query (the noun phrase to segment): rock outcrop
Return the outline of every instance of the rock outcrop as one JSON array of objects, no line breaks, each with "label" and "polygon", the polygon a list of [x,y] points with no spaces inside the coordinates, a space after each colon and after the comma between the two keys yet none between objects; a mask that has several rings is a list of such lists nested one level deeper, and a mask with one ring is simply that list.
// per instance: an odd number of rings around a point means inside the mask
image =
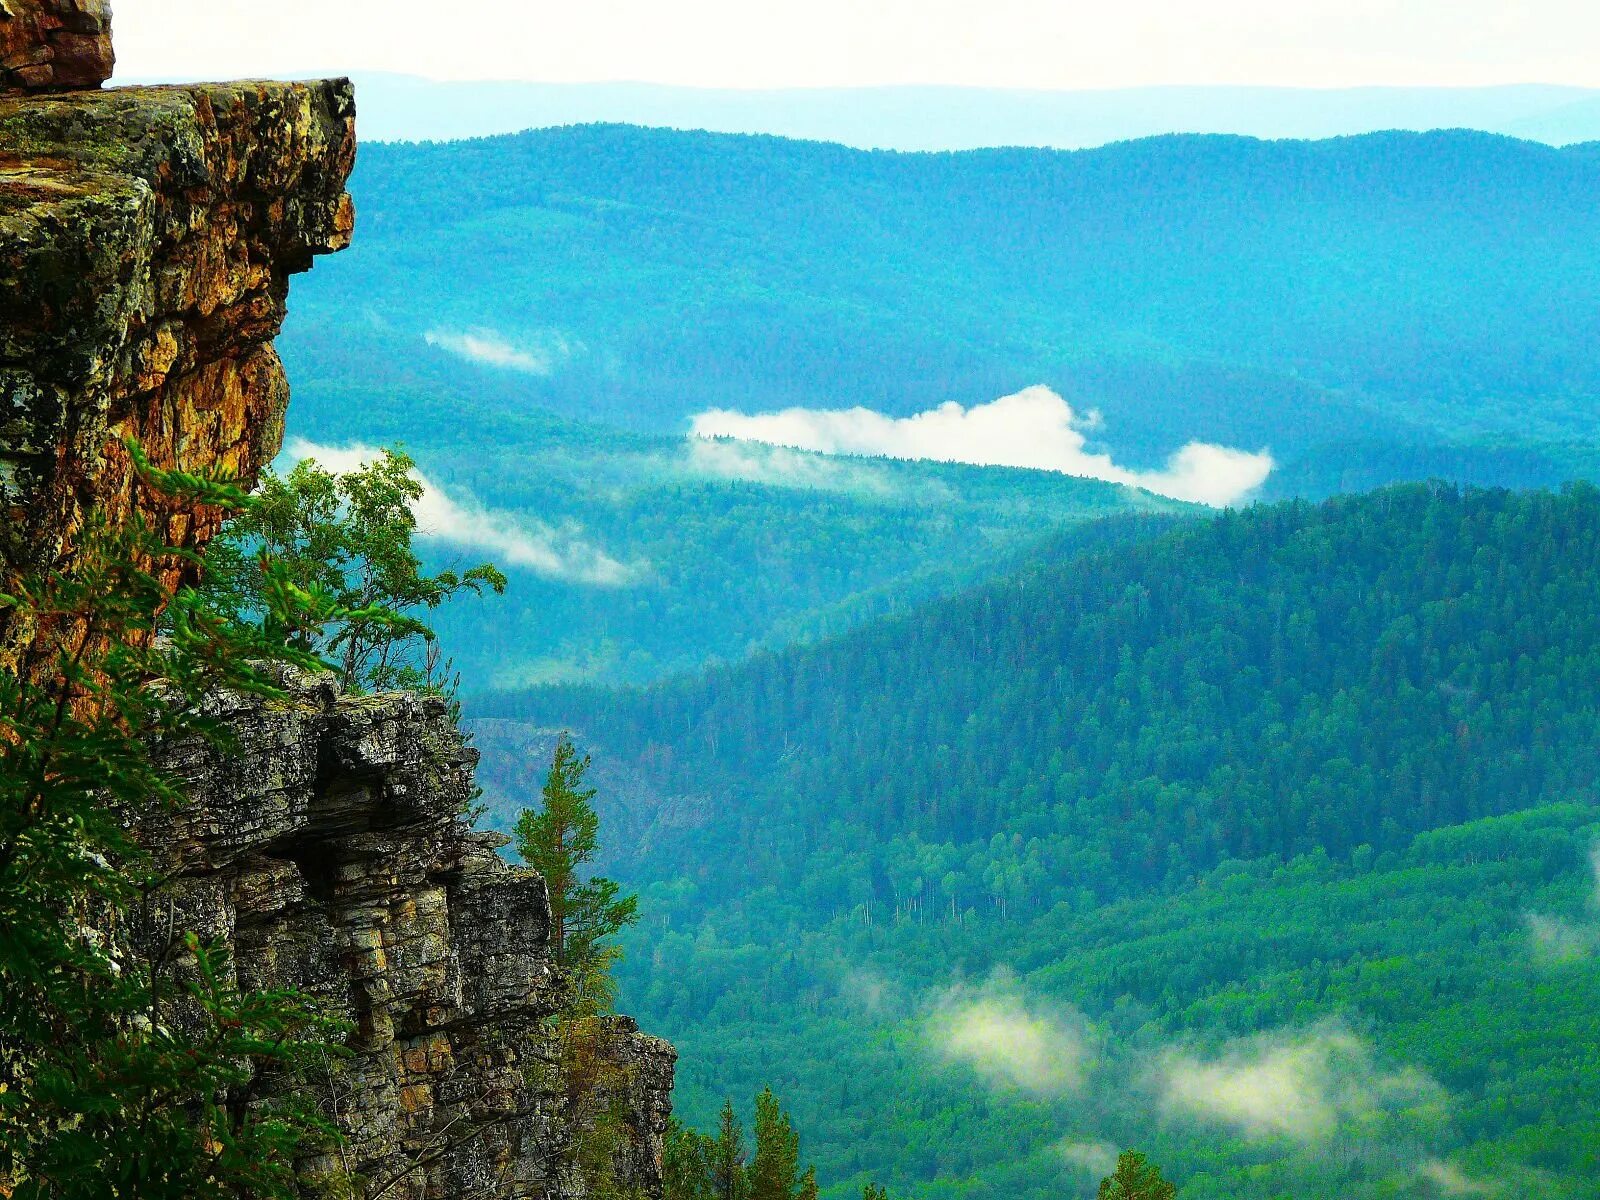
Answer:
[{"label": "rock outcrop", "polygon": [[0,92],[94,88],[110,78],[115,63],[111,39],[109,0],[0,0]]},{"label": "rock outcrop", "polygon": [[[284,320],[289,276],[349,242],[355,216],[345,185],[355,154],[353,94],[347,80],[308,84],[250,83],[64,93],[0,99],[0,592],[17,572],[51,570],[63,564],[84,511],[95,505],[117,517],[137,507],[175,544],[200,547],[216,528],[218,514],[173,510],[134,484],[120,438],[132,435],[160,467],[226,468],[248,482],[280,448],[288,387],[272,341]],[[0,669],[27,631],[0,627]]]},{"label": "rock outcrop", "polygon": [[[549,951],[549,901],[542,879],[501,861],[498,838],[473,832],[465,818],[475,761],[439,700],[412,695],[344,696],[326,678],[292,678],[289,703],[221,696],[213,702],[234,739],[225,752],[204,744],[168,748],[169,764],[191,782],[192,803],[179,812],[139,817],[138,832],[169,878],[134,924],[146,941],[183,929],[220,940],[245,988],[298,987],[350,1021],[350,1057],[329,1064],[324,1080],[303,1080],[346,1135],[341,1147],[301,1165],[340,1194],[400,1200],[559,1200],[658,1195],[675,1054],[622,1017],[550,1025],[564,988]],[[178,506],[138,484],[121,439],[131,436],[158,466],[232,473],[248,484],[280,448],[289,389],[272,343],[285,316],[289,277],[350,240],[354,213],[344,186],[355,155],[353,96],[348,82],[218,84],[146,89],[54,90],[99,84],[111,66],[104,0],[0,0],[0,592],[24,574],[69,569],[85,514],[141,515],[173,545],[203,549],[221,515]],[[0,613],[0,670],[14,669],[35,632]],[[287,1083],[260,1079],[261,1095]]]},{"label": "rock outcrop", "polygon": [[471,801],[473,754],[436,698],[409,695],[341,696],[330,677],[296,679],[286,706],[238,696],[216,702],[234,743],[226,752],[200,743],[175,751],[171,766],[189,782],[193,808],[147,821],[143,838],[177,880],[153,900],[160,928],[190,929],[230,946],[238,979],[248,989],[296,988],[319,998],[352,1026],[351,1059],[329,1064],[326,1078],[305,1081],[347,1134],[342,1153],[305,1164],[309,1176],[356,1175],[359,1196],[383,1189],[398,1199],[657,1196],[675,1053],[667,1043],[645,1036],[627,1018],[604,1019],[558,1035],[548,1023],[562,1002],[562,984],[549,955],[549,903],[541,877],[506,865],[495,852],[505,839],[471,831],[462,814]]}]

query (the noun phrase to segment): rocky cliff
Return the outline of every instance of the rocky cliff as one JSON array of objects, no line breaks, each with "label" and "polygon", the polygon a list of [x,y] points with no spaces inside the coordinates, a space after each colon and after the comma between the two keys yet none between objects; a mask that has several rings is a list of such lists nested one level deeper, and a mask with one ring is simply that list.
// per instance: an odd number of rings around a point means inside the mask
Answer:
[{"label": "rocky cliff", "polygon": [[534,873],[508,867],[495,852],[505,839],[471,831],[462,815],[472,796],[472,753],[437,699],[412,695],[346,696],[324,677],[295,679],[288,705],[234,697],[216,702],[235,743],[225,752],[199,743],[175,751],[171,765],[189,781],[194,807],[147,824],[145,837],[179,879],[154,901],[158,926],[192,930],[232,946],[239,980],[247,989],[295,988],[321,998],[353,1027],[350,1060],[330,1064],[326,1078],[305,1081],[348,1134],[343,1151],[305,1164],[310,1176],[355,1175],[358,1195],[423,1199],[658,1196],[661,1144],[670,1107],[674,1052],[624,1018],[597,1021],[558,1035],[547,1023],[562,1001],[562,984],[548,954],[549,908],[544,882]]},{"label": "rocky cliff", "polygon": [[[120,515],[138,506],[178,545],[201,546],[215,529],[217,514],[170,510],[133,486],[120,438],[131,434],[160,466],[228,468],[247,481],[279,450],[289,389],[272,342],[284,319],[289,276],[310,266],[312,256],[346,246],[355,218],[344,184],[355,158],[354,104],[347,81],[312,84],[250,83],[0,97],[0,591],[15,571],[53,569],[65,563],[81,516],[92,505]],[[26,631],[0,629],[0,668]]]},{"label": "rocky cliff", "polygon": [[[289,703],[219,696],[214,703],[233,740],[225,752],[200,743],[171,749],[170,765],[189,781],[193,802],[179,813],[141,817],[138,830],[171,879],[143,915],[144,938],[186,929],[221,939],[244,986],[304,988],[351,1022],[350,1055],[307,1082],[346,1135],[343,1146],[303,1163],[309,1180],[367,1200],[498,1200],[659,1195],[661,1140],[669,1110],[674,1052],[621,1017],[550,1028],[564,988],[548,950],[549,902],[542,879],[506,865],[464,818],[475,760],[439,701],[411,695],[344,696],[325,678],[291,678]],[[173,506],[138,486],[120,439],[132,436],[160,466],[228,470],[249,482],[280,448],[288,387],[272,341],[284,319],[289,277],[350,240],[354,213],[344,187],[355,153],[353,97],[348,83],[247,83],[94,91],[111,68],[105,0],[0,0],[0,591],[22,573],[70,568],[76,531],[89,510],[143,515],[174,544],[202,549],[220,516]],[[12,667],[33,631],[0,621],[0,670]]]}]

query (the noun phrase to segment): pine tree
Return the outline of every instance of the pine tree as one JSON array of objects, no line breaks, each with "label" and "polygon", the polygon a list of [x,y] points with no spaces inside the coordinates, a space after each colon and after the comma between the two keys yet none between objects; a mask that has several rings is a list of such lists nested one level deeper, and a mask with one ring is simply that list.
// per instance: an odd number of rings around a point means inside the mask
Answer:
[{"label": "pine tree", "polygon": [[755,1153],[749,1170],[750,1200],[796,1200],[800,1190],[799,1169],[799,1138],[790,1120],[769,1088],[765,1088],[755,1099]]},{"label": "pine tree", "polygon": [[1131,1150],[1121,1153],[1114,1173],[1100,1183],[1097,1200],[1176,1200],[1176,1187],[1164,1179],[1158,1168],[1148,1162],[1143,1154]]},{"label": "pine tree", "polygon": [[669,1118],[663,1157],[663,1200],[716,1200],[717,1194],[713,1177],[717,1140],[681,1124],[674,1118]]},{"label": "pine tree", "polygon": [[717,1200],[748,1200],[748,1182],[746,1170],[742,1128],[730,1100],[726,1100],[720,1115],[719,1129],[714,1142],[712,1154],[712,1169],[714,1193]]},{"label": "pine tree", "polygon": [[598,849],[599,819],[592,805],[595,790],[584,785],[591,758],[579,755],[569,736],[561,735],[543,790],[541,809],[523,811],[515,827],[516,848],[526,863],[545,878],[551,904],[551,944],[557,963],[566,968],[572,980],[578,1007],[593,1011],[609,1007],[612,998],[609,971],[617,950],[604,941],[637,919],[637,897],[620,897],[618,884],[604,877],[581,878],[581,869],[592,861]]}]

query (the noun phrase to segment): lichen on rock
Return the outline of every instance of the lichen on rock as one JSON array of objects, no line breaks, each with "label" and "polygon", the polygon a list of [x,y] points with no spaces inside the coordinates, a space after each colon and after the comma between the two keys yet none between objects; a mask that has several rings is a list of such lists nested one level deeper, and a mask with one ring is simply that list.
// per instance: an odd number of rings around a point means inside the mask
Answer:
[{"label": "lichen on rock", "polygon": [[217,697],[216,713],[231,735],[227,750],[200,741],[172,749],[168,765],[187,782],[191,806],[145,817],[139,832],[173,882],[152,898],[160,929],[188,929],[226,944],[237,980],[248,989],[296,988],[317,998],[351,1025],[350,1059],[329,1063],[326,1078],[309,1084],[347,1137],[344,1149],[301,1164],[308,1177],[357,1176],[367,1194],[386,1184],[399,1200],[463,1197],[572,1199],[598,1196],[590,1153],[596,1112],[619,1122],[599,1173],[618,1194],[659,1195],[662,1142],[670,1109],[674,1051],[624,1018],[601,1019],[588,1030],[590,1057],[604,1068],[593,1079],[574,1077],[563,1052],[563,1036],[552,1023],[566,995],[549,950],[550,912],[544,881],[535,873],[507,865],[496,852],[505,839],[472,830],[462,814],[472,796],[471,770],[476,760],[438,698],[404,693],[367,697],[343,695],[329,676],[291,676],[287,705],[241,696]]},{"label": "lichen on rock", "polygon": [[[350,240],[355,214],[345,186],[355,155],[353,92],[347,80],[305,84],[247,83],[128,89],[0,98],[0,592],[19,572],[55,570],[63,561],[85,511],[97,505],[116,518],[138,507],[176,546],[201,547],[219,524],[220,514],[172,509],[134,486],[120,439],[132,435],[158,466],[230,471],[248,483],[280,448],[289,388],[272,342],[284,321],[289,276]],[[7,666],[23,631],[0,628],[0,668]]]}]

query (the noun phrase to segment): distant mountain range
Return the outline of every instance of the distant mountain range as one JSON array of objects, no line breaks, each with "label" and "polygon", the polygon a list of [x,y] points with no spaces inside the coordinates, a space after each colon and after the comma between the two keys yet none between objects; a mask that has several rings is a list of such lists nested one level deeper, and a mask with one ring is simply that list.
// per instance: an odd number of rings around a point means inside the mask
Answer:
[{"label": "distant mountain range", "polygon": [[1435,475],[1499,485],[1551,482],[1591,471],[1599,432],[1600,154],[1467,131],[1272,142],[1229,136],[1169,136],[1074,152],[1022,148],[945,154],[868,152],[786,139],[595,125],[436,145],[368,145],[357,168],[358,238],[337,271],[315,272],[300,289],[282,347],[297,380],[299,431],[318,441],[370,431],[373,408],[392,409],[417,452],[454,438],[466,414],[444,398],[471,394],[473,438],[496,429],[494,416],[543,409],[571,418],[680,437],[707,410],[864,409],[901,422],[951,401],[977,407],[1039,384],[1055,389],[1083,419],[1084,450],[1133,471],[1158,470],[1191,441],[1274,455],[1265,495],[1322,494]]},{"label": "distant mountain range", "polygon": [[762,90],[717,90],[634,83],[556,84],[521,82],[439,82],[405,75],[358,74],[361,135],[368,140],[455,140],[557,125],[610,122],[829,141],[866,149],[952,150],[1009,145],[1074,149],[1166,133],[1230,133],[1266,138],[1321,138],[1393,129],[1469,128],[1561,145],[1600,138],[1600,90],[1540,85],[1476,88],[1415,88],[1149,87],[1111,90],[1041,91],[928,86]]}]

